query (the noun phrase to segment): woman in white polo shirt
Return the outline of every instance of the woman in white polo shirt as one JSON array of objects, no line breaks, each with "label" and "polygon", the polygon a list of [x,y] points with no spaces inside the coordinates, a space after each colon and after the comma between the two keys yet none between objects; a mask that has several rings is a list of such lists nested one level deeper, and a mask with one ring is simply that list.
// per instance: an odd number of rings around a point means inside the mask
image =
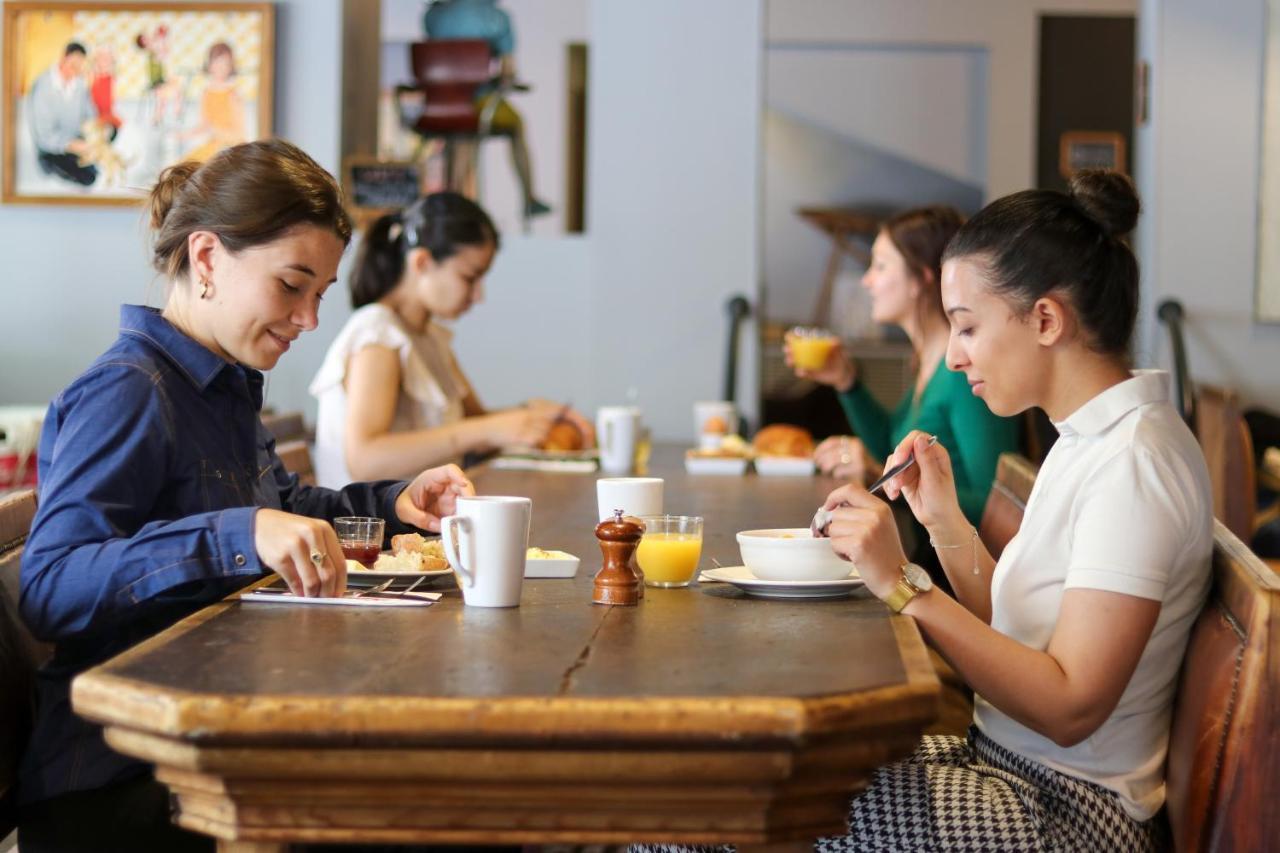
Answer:
[{"label": "woman in white polo shirt", "polygon": [[1170,404],[1163,374],[1129,371],[1128,349],[1139,303],[1137,263],[1122,237],[1135,225],[1139,205],[1130,180],[1116,173],[1084,172],[1073,180],[1070,194],[1035,189],[999,199],[974,216],[947,246],[942,277],[943,302],[952,326],[947,366],[965,373],[973,390],[997,415],[1012,416],[1036,405],[1046,411],[1061,433],[1038,474],[1019,533],[995,562],[959,509],[947,450],[918,432],[904,439],[886,466],[915,453],[918,464],[889,485],[891,499],[901,493],[934,542],[956,597],[930,587],[927,576],[906,562],[888,505],[854,486],[834,491],[825,505],[836,510],[829,530],[835,549],[856,563],[869,588],[895,610],[910,615],[978,695],[969,739],[926,737],[911,759],[880,769],[872,786],[853,802],[849,836],[819,841],[824,849],[1071,850],[1146,850],[1156,844],[1154,816],[1165,801],[1164,766],[1176,682],[1188,635],[1209,589],[1213,525],[1208,475],[1195,439]]}]

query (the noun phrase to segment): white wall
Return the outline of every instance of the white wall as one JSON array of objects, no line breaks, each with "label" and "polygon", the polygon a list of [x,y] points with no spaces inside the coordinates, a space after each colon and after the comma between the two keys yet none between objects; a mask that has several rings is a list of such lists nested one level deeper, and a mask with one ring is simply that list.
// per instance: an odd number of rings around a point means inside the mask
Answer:
[{"label": "white wall", "polygon": [[[1194,379],[1237,387],[1248,401],[1280,409],[1280,326],[1256,323],[1253,314],[1258,238],[1257,217],[1266,0],[1223,0],[1210,4],[1194,0],[1142,0],[1139,55],[1151,63],[1151,123],[1138,129],[1139,186],[1146,208],[1139,246],[1146,300],[1141,361],[1168,366],[1167,336],[1156,325],[1153,306],[1163,298],[1179,298],[1186,308],[1189,367]],[[1266,234],[1261,239],[1280,240],[1280,234]]]},{"label": "white wall", "polygon": [[1034,185],[1035,161],[1036,90],[1038,78],[1038,19],[1043,14],[1133,14],[1137,0],[936,0],[885,3],[880,0],[769,0],[766,30],[767,43],[771,49],[793,46],[833,46],[924,50],[967,48],[985,51],[989,59],[988,129],[986,136],[987,191],[990,199]]},{"label": "white wall", "polygon": [[[776,321],[806,321],[813,313],[830,250],[830,240],[793,213],[800,206],[855,206],[888,212],[928,202],[950,203],[970,213],[987,200],[1034,185],[1039,16],[1046,14],[1134,14],[1137,0],[915,0],[909,3],[886,3],[881,0],[767,0],[766,63],[764,286],[767,316]],[[864,336],[878,333],[867,317],[867,300],[857,282],[864,268],[845,257],[833,297],[832,325],[846,335]]]},{"label": "white wall", "polygon": [[[657,437],[691,439],[693,401],[718,398],[723,374],[727,298],[741,292],[754,302],[758,288],[762,0],[651,0],[641,3],[592,0],[589,118],[588,221],[591,249],[590,385],[596,403],[620,402],[632,386]],[[757,375],[750,329],[744,331],[739,395],[754,415]]]},{"label": "white wall", "polygon": [[[0,206],[0,258],[3,264],[0,309],[0,404],[46,403],[116,338],[120,303],[161,303],[164,294],[151,269],[140,209],[8,205]],[[341,0],[276,0],[276,132],[304,148],[326,168],[335,169],[339,159],[341,68],[331,58],[341,55]],[[268,399],[284,409],[307,405],[306,385],[329,338],[324,329],[336,330],[343,300],[330,298],[322,314],[322,331],[304,337],[269,378]]]}]

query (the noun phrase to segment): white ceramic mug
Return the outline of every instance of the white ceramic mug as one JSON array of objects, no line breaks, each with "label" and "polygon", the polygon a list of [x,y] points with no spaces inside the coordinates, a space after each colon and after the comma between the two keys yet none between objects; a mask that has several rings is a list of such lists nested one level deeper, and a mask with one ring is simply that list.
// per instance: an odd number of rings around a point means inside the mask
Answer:
[{"label": "white ceramic mug", "polygon": [[442,519],[441,536],[446,556],[458,579],[466,605],[485,607],[511,607],[519,605],[528,543],[532,500],[526,497],[475,496],[457,498],[455,514]]},{"label": "white ceramic mug", "polygon": [[640,429],[639,409],[628,406],[607,406],[599,408],[596,419],[597,439],[599,444],[600,466],[605,473],[626,473],[632,471]]},{"label": "white ceramic mug", "polygon": [[600,521],[613,517],[616,510],[621,509],[626,516],[663,515],[663,488],[664,482],[661,478],[641,477],[621,477],[597,479],[598,515]]},{"label": "white ceramic mug", "polygon": [[721,419],[725,426],[725,432],[729,434],[738,433],[738,417],[735,403],[728,401],[701,401],[694,403],[695,434],[701,436],[706,432],[705,427],[706,422],[714,417]]}]

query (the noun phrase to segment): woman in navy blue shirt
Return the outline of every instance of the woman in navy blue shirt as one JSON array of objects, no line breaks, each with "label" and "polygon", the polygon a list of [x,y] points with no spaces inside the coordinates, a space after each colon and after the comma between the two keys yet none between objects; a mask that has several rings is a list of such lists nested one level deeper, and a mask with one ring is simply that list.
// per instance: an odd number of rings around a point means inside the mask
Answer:
[{"label": "woman in navy blue shirt", "polygon": [[167,795],[146,766],[107,748],[100,728],[72,714],[69,695],[72,677],[273,570],[299,595],[341,595],[346,585],[345,561],[329,519],[349,514],[384,517],[389,533],[439,528],[439,521],[472,486],[455,465],[429,469],[410,482],[360,483],[338,491],[303,486],[285,470],[260,419],[263,378],[301,333],[316,328],[318,303],[335,277],[352,229],[335,180],[299,148],[271,139],[228,148],[203,165],[187,162],[164,171],[150,196],[154,265],[172,284],[164,310],[125,305],[116,342],[51,403],[39,447],[39,507],[21,564],[21,612],[33,634],[56,645],[52,660],[39,674],[36,725],[19,776],[19,837],[22,851],[211,849],[208,840],[176,829],[169,822]]}]

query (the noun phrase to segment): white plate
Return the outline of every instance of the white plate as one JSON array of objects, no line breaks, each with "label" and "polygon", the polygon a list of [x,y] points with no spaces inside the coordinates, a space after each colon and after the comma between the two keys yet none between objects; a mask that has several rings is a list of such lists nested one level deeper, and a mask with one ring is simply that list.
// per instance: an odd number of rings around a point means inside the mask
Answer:
[{"label": "white plate", "polygon": [[814,475],[815,465],[814,460],[810,457],[757,456],[754,462],[756,472],[763,476],[810,476]]},{"label": "white plate", "polygon": [[553,558],[526,559],[524,578],[571,578],[576,575],[580,562],[579,558],[564,552],[550,551],[561,556]]},{"label": "white plate", "polygon": [[744,457],[713,457],[685,456],[685,467],[688,474],[739,475],[744,475],[749,460]]},{"label": "white plate", "polygon": [[864,582],[855,573],[841,580],[811,581],[770,581],[757,578],[744,565],[704,570],[698,579],[726,582],[733,585],[750,595],[769,598],[800,599],[843,597],[864,586]]},{"label": "white plate", "polygon": [[384,571],[364,569],[357,561],[347,560],[349,581],[364,578],[372,580],[384,580],[398,578],[413,578],[424,577],[429,579],[441,577],[452,574],[452,569],[448,568],[422,571],[414,570]]}]

